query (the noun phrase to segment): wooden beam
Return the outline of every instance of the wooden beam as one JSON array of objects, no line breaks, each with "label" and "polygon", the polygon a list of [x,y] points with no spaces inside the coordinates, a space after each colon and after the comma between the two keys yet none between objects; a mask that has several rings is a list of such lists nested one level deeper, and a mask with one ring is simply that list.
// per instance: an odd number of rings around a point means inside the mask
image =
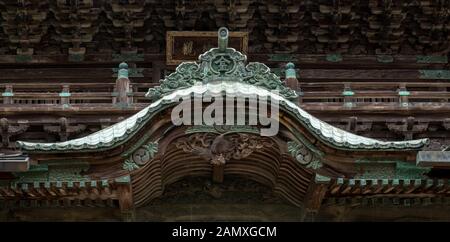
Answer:
[{"label": "wooden beam", "polygon": [[213,165],[212,174],[212,178],[213,182],[218,183],[222,183],[224,179],[224,165]]},{"label": "wooden beam", "polygon": [[316,174],[314,179],[310,183],[307,190],[304,201],[305,211],[305,215],[304,220],[313,220],[316,213],[317,214],[321,206],[323,200],[328,190],[328,187],[331,180],[330,178],[326,177]]},{"label": "wooden beam", "polygon": [[117,178],[115,181],[117,188],[117,193],[119,204],[120,209],[122,214],[125,221],[133,221],[134,219],[134,206],[132,190],[131,184],[131,180],[130,176],[124,176],[126,177]]}]

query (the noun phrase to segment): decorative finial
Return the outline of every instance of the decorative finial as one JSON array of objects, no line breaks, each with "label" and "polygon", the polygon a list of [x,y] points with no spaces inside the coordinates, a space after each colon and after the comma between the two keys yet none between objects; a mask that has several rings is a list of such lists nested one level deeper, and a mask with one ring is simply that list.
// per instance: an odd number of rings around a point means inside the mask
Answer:
[{"label": "decorative finial", "polygon": [[219,51],[223,52],[227,49],[228,45],[228,40],[229,32],[227,28],[225,27],[220,27],[218,31],[218,45]]},{"label": "decorative finial", "polygon": [[291,62],[290,62],[286,64],[286,68],[285,73],[286,78],[297,78],[296,76],[295,65]]},{"label": "decorative finial", "polygon": [[120,63],[119,65],[118,78],[128,78],[128,64],[124,62]]}]

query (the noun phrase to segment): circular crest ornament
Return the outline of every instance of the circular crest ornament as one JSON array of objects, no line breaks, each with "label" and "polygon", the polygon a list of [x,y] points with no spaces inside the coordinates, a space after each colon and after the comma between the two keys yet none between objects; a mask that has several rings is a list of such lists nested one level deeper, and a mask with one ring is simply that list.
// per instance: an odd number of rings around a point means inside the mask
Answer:
[{"label": "circular crest ornament", "polygon": [[144,165],[150,161],[154,158],[158,150],[158,143],[156,142],[151,142],[142,146],[136,150],[130,155],[129,154],[128,159],[125,160],[123,164],[123,169],[130,171],[132,171],[139,168],[139,167]]},{"label": "circular crest ornament", "polygon": [[147,149],[143,148],[140,148],[134,152],[132,156],[133,161],[137,164],[139,165],[143,165],[148,162],[151,158],[150,153]]},{"label": "circular crest ornament", "polygon": [[233,70],[235,65],[234,60],[231,59],[229,55],[217,55],[211,62],[211,66],[212,70],[218,73],[227,73]]},{"label": "circular crest ornament", "polygon": [[303,144],[292,141],[288,142],[288,150],[291,154],[300,164],[304,165],[308,168],[317,169],[321,167],[322,167],[322,162],[314,156],[310,150]]}]

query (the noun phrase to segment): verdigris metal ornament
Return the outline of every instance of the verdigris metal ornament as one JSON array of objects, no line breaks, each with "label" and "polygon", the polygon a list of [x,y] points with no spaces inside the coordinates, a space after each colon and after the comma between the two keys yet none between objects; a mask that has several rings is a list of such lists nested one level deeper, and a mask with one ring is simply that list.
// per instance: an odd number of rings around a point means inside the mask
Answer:
[{"label": "verdigris metal ornament", "polygon": [[238,82],[249,84],[267,89],[271,91],[276,91],[282,96],[288,99],[294,99],[298,96],[295,91],[285,86],[280,77],[271,72],[270,68],[261,63],[255,62],[246,63],[247,57],[243,54],[236,50],[228,47],[228,30],[225,28],[220,28],[218,32],[218,48],[213,48],[199,56],[199,62],[185,62],[179,65],[176,70],[164,79],[160,81],[160,86],[154,88],[150,88],[145,97],[155,100],[175,91],[181,89],[190,87],[199,82],[206,83],[219,81]]}]

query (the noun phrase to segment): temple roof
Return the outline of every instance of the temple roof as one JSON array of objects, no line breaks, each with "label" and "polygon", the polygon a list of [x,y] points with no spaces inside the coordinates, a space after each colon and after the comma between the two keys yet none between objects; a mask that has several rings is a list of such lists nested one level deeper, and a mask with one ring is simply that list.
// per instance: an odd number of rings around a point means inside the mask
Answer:
[{"label": "temple roof", "polygon": [[[85,137],[57,143],[35,143],[18,141],[18,146],[27,151],[89,151],[112,148],[126,141],[158,113],[166,108],[174,105],[179,102],[182,97],[202,95],[209,95],[220,94],[230,96],[251,95],[279,101],[282,110],[291,114],[314,135],[325,143],[339,149],[388,150],[418,149],[428,143],[428,139],[423,139],[407,141],[387,142],[356,135],[332,126],[314,117],[302,109],[298,105],[291,101],[298,97],[297,93],[283,83],[277,75],[273,74],[266,65],[256,62],[246,63],[246,56],[232,48],[227,47],[229,34],[227,28],[220,28],[218,32],[218,48],[213,48],[199,56],[199,62],[186,62],[179,65],[175,72],[163,79],[158,87],[150,88],[146,96],[155,101],[136,114],[123,121]],[[120,65],[124,68],[120,70],[122,78],[128,78],[126,65]],[[294,71],[293,65],[289,65],[290,71]]]},{"label": "temple roof", "polygon": [[428,140],[424,139],[405,141],[386,142],[353,134],[330,125],[316,118],[302,109],[297,105],[282,96],[260,87],[244,83],[236,82],[204,83],[199,82],[194,85],[184,89],[180,89],[164,96],[136,114],[116,124],[85,137],[64,142],[50,143],[35,143],[18,141],[18,145],[25,151],[89,151],[112,148],[122,143],[127,140],[135,133],[142,128],[145,123],[152,119],[156,113],[179,102],[181,97],[185,97],[194,94],[212,94],[223,93],[227,95],[238,95],[245,94],[279,100],[281,109],[290,113],[316,136],[325,143],[329,144],[336,148],[347,149],[382,150],[399,150],[418,149],[427,144]]}]

